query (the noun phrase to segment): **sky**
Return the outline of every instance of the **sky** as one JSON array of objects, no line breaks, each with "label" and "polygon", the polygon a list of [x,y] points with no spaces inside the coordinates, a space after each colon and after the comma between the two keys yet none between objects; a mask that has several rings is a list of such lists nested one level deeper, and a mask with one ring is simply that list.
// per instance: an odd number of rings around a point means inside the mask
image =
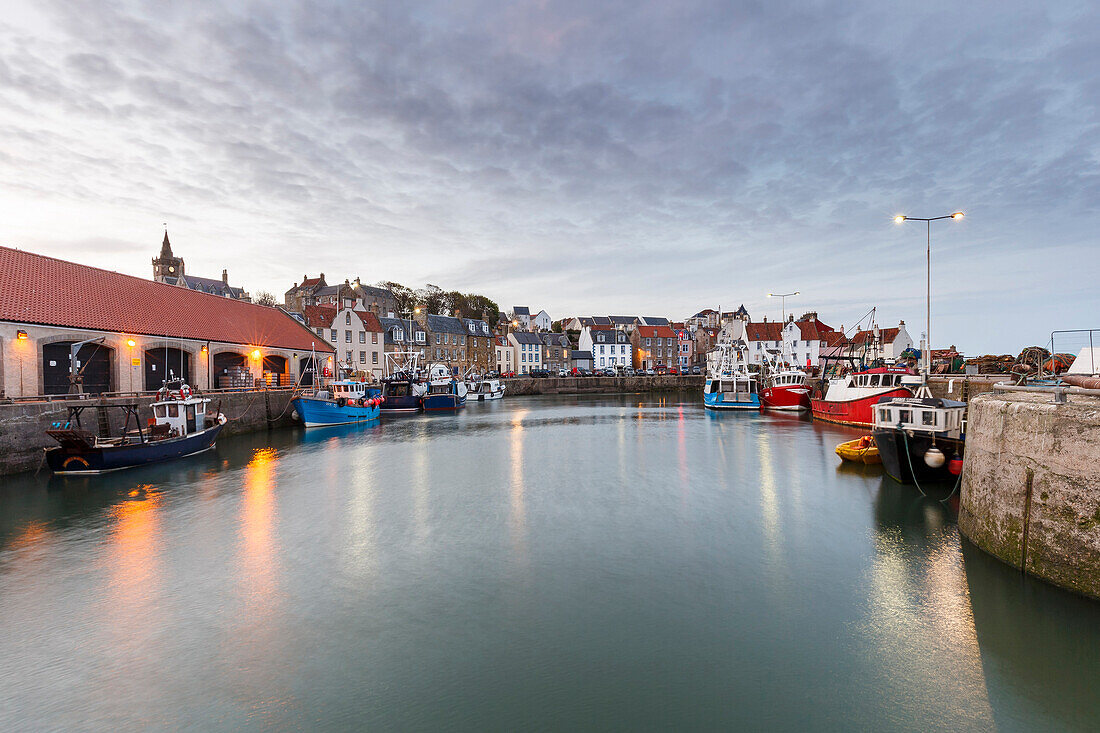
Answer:
[{"label": "sky", "polygon": [[781,318],[780,302],[766,293],[799,291],[787,311],[815,310],[832,327],[849,327],[873,307],[881,327],[904,321],[915,340],[925,328],[926,228],[921,222],[893,223],[897,213],[926,218],[963,210],[965,219],[936,222],[932,232],[933,342],[972,354],[1012,352],[1046,342],[1054,329],[1100,327],[1097,215],[1100,211],[1100,4],[1093,2],[954,2],[518,1],[238,3],[8,1],[0,18],[0,244],[150,278],[166,222],[173,247],[191,274],[217,278],[226,267],[233,285],[281,294],[305,274],[460,289],[563,316],[611,313],[686,317],[704,308],[747,306],[754,320]]}]

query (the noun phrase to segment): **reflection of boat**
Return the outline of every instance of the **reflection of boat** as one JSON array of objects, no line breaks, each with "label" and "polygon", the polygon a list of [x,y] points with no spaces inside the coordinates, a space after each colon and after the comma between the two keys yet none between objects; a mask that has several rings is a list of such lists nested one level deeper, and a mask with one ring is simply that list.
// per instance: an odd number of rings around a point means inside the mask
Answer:
[{"label": "reflection of boat", "polygon": [[423,409],[427,412],[457,410],[465,405],[468,391],[465,382],[452,375],[449,369],[444,364],[436,364],[430,367],[427,393],[423,396]]},{"label": "reflection of boat", "polygon": [[[46,450],[46,459],[50,469],[59,474],[95,474],[193,455],[212,448],[227,418],[219,412],[206,413],[210,399],[194,395],[182,379],[170,379],[163,385],[152,404],[153,418],[144,429],[139,419],[137,403],[116,406],[126,412],[126,422],[121,437],[98,436],[80,426],[80,414],[88,405],[69,406],[68,422],[45,431],[60,444]],[[129,428],[131,417],[135,427]]]},{"label": "reflection of boat", "polygon": [[810,388],[807,375],[802,371],[795,369],[789,369],[770,375],[767,379],[762,398],[763,405],[768,409],[790,411],[801,411],[810,409]]},{"label": "reflection of boat", "polygon": [[873,435],[886,473],[893,479],[902,483],[916,483],[938,481],[954,481],[961,471],[964,441],[962,421],[966,410],[966,403],[930,397],[885,399],[875,406]]},{"label": "reflection of boat", "polygon": [[736,344],[723,344],[718,347],[717,364],[704,383],[703,395],[705,408],[715,410],[758,410],[761,405],[756,375],[748,372],[746,367],[747,359],[743,359],[743,341]]},{"label": "reflection of boat", "polygon": [[813,419],[841,424],[871,427],[873,420],[873,407],[881,398],[902,397],[912,397],[912,392],[907,385],[912,376],[912,371],[906,367],[878,367],[829,380],[825,393],[822,397],[811,400]]},{"label": "reflection of boat", "polygon": [[329,384],[327,388],[298,394],[292,401],[293,406],[306,427],[314,427],[371,421],[378,418],[382,401],[379,389],[368,387],[365,383],[348,380],[339,380]]},{"label": "reflection of boat", "polygon": [[844,442],[838,445],[835,451],[843,460],[868,465],[881,463],[878,450],[871,435],[866,435],[856,439]]},{"label": "reflection of boat", "polygon": [[500,379],[476,379],[470,381],[467,386],[468,390],[467,400],[476,401],[484,401],[501,399],[505,391],[505,385]]}]

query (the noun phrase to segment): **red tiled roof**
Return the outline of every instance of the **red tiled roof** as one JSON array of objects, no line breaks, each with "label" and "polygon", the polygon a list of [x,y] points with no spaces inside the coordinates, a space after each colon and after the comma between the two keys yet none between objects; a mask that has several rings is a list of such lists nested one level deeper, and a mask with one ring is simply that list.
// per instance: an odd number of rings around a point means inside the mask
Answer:
[{"label": "red tiled roof", "polygon": [[683,322],[670,322],[670,327],[676,330],[684,330],[686,327]]},{"label": "red tiled roof", "polygon": [[[880,336],[883,344],[893,343],[899,332],[899,328],[890,328],[880,329]],[[868,330],[858,330],[851,340],[852,343],[858,345],[870,340],[873,338],[873,332]]]},{"label": "red tiled roof", "polygon": [[320,284],[321,280],[319,276],[318,278],[312,278],[304,279],[301,283],[300,287],[305,288],[314,287]]},{"label": "red tiled roof", "polygon": [[782,324],[778,322],[763,322],[761,323],[745,323],[746,340],[751,341],[782,341]]},{"label": "red tiled roof", "polygon": [[311,327],[321,327],[330,328],[337,314],[337,308],[330,306],[322,306],[315,305],[311,306],[307,306],[303,309],[307,324]]},{"label": "red tiled roof", "polygon": [[226,343],[308,350],[315,343],[318,351],[333,351],[324,341],[317,343],[316,335],[293,318],[277,308],[258,305],[0,246],[0,321],[48,325],[110,332],[216,341]]},{"label": "red tiled roof", "polygon": [[373,312],[357,309],[356,312],[364,326],[365,330],[375,332],[383,332],[384,329],[378,318]]},{"label": "red tiled roof", "polygon": [[842,346],[848,343],[848,340],[842,332],[830,330],[819,334],[821,336],[820,340],[824,341],[829,347]]},{"label": "red tiled roof", "polygon": [[638,326],[636,330],[639,336],[643,338],[677,338],[676,334],[669,326]]}]

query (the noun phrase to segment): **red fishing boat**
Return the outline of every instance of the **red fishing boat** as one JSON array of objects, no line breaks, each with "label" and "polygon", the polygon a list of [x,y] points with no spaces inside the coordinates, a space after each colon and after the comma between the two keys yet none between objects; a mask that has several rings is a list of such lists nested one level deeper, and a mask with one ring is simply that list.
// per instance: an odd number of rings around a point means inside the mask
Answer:
[{"label": "red fishing boat", "polygon": [[809,410],[811,406],[810,394],[811,388],[806,373],[796,369],[788,369],[774,374],[768,377],[762,398],[763,404],[767,409],[790,411],[798,411]]},{"label": "red fishing boat", "polygon": [[857,372],[829,380],[823,395],[814,397],[810,402],[814,419],[840,424],[867,427],[873,426],[873,407],[881,398],[912,397],[913,393],[908,385],[914,383],[914,372],[907,367],[879,367]]}]

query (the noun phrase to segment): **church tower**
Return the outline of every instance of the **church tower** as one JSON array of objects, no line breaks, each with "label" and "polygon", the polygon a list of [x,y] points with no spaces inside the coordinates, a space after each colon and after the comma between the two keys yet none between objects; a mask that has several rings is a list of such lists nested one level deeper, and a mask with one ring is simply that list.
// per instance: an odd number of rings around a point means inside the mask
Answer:
[{"label": "church tower", "polygon": [[184,274],[184,260],[173,255],[167,232],[166,230],[159,255],[160,256],[152,260],[155,281],[176,284]]}]

